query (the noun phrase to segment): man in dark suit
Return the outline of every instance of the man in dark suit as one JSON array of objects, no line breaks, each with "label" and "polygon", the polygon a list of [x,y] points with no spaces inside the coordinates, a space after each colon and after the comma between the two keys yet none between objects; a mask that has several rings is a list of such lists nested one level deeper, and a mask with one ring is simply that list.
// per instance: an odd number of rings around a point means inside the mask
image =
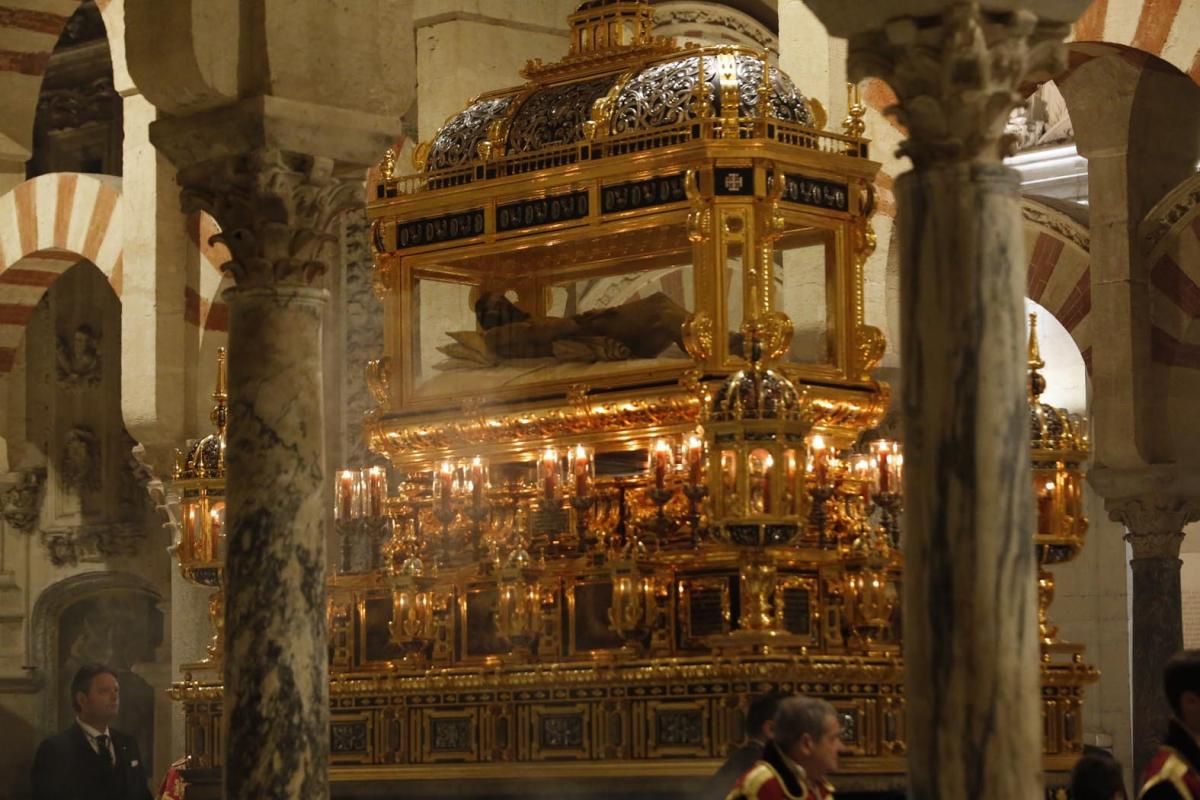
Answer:
[{"label": "man in dark suit", "polygon": [[72,704],[76,712],[76,722],[64,731],[43,741],[36,754],[32,771],[33,800],[152,800],[135,737],[109,728],[119,712],[120,687],[114,670],[99,664],[88,664],[80,668],[71,683]]},{"label": "man in dark suit", "polygon": [[709,781],[703,794],[704,800],[724,800],[741,776],[753,767],[763,756],[765,743],[772,738],[773,721],[777,708],[784,695],[775,692],[771,692],[757,698],[751,702],[747,712],[746,725],[747,742],[734,751],[718,771]]}]

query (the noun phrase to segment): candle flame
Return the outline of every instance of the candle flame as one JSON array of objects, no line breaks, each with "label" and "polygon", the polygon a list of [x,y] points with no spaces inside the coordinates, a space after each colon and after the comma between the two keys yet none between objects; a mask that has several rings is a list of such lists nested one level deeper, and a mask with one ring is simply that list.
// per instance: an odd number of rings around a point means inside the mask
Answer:
[{"label": "candle flame", "polygon": [[811,442],[811,449],[818,451],[824,450],[826,446],[823,437],[819,435],[813,435]]}]

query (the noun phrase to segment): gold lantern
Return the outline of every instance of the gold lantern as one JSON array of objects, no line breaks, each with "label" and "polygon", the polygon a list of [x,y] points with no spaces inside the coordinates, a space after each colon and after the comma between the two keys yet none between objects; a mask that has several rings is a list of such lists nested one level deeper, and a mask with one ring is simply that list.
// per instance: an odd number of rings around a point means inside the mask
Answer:
[{"label": "gold lantern", "polygon": [[812,425],[809,404],[790,379],[763,364],[763,348],[757,337],[749,341],[749,366],[726,378],[713,397],[710,416],[704,427],[708,435],[710,515],[710,528],[718,540],[734,545],[759,547],[785,544],[799,537],[803,531],[798,521],[805,508],[805,476],[806,438]]},{"label": "gold lantern", "polygon": [[403,661],[422,664],[428,661],[430,647],[436,638],[435,599],[433,591],[437,578],[425,575],[422,561],[413,555],[404,561],[397,574],[392,575],[392,615],[388,625],[391,643],[399,647],[404,653]]},{"label": "gold lantern", "polygon": [[542,627],[542,603],[539,571],[532,566],[531,559],[522,546],[511,553],[504,567],[499,571],[497,583],[498,591],[494,621],[498,636],[509,648],[513,655],[522,660],[531,658]]},{"label": "gold lantern", "polygon": [[227,416],[226,357],[224,348],[219,348],[217,356],[217,379],[212,397],[214,404],[210,417],[216,431],[190,445],[186,458],[177,450],[171,485],[180,498],[181,529],[176,551],[181,573],[186,580],[197,585],[212,588],[208,611],[214,634],[207,648],[208,656],[200,662],[185,666],[189,669],[219,669],[223,659],[224,629],[223,563],[225,555],[225,457]]},{"label": "gold lantern", "polygon": [[1089,456],[1090,446],[1086,419],[1042,402],[1040,398],[1046,387],[1046,381],[1039,371],[1046,365],[1040,355],[1036,315],[1031,313],[1028,357],[1032,477],[1036,508],[1035,546],[1038,563],[1038,611],[1039,637],[1043,661],[1053,661],[1056,655],[1065,656],[1074,661],[1081,660],[1082,646],[1059,640],[1057,627],[1049,621],[1048,610],[1054,599],[1055,578],[1047,567],[1073,560],[1083,547],[1087,529],[1082,490],[1084,464]]},{"label": "gold lantern", "polygon": [[622,557],[614,561],[611,566],[612,598],[608,614],[610,629],[626,642],[643,648],[653,626],[656,614],[654,568],[646,559],[644,546],[638,541],[628,547]]}]

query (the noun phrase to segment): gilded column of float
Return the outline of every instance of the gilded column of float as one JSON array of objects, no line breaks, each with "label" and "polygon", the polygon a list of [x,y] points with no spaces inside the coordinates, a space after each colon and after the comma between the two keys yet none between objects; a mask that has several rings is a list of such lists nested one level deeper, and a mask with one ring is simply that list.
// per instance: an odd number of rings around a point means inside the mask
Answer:
[{"label": "gilded column of float", "polygon": [[984,14],[977,4],[950,4],[935,24],[902,18],[851,39],[851,73],[885,76],[901,100],[896,114],[911,136],[901,148],[915,168],[897,180],[900,237],[904,428],[906,433],[904,631],[910,793],[924,800],[1008,800],[1040,796],[1041,727],[1027,402],[1024,384],[1024,259],[1018,175],[1002,164],[1004,125],[1026,70],[1059,62],[1066,25],[1042,23],[1032,13]]}]

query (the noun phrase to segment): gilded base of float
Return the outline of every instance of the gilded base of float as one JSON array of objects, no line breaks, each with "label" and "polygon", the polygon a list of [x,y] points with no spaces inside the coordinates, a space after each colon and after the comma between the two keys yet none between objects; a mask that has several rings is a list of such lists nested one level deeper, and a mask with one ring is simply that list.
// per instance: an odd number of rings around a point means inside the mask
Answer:
[{"label": "gilded base of float", "polygon": [[[446,780],[450,764],[455,779],[587,779],[616,775],[632,778],[702,778],[744,740],[745,712],[752,698],[770,690],[810,694],[830,700],[842,718],[846,750],[840,775],[843,786],[887,790],[903,786],[905,747],[903,665],[898,657],[775,655],[700,660],[676,659],[614,665],[535,664],[409,674],[386,672],[337,675],[330,683],[332,780],[357,783]],[[1082,750],[1082,691],[1099,673],[1085,664],[1042,666],[1042,696],[1045,725],[1044,766],[1047,774],[1066,772]],[[169,694],[183,705],[186,717],[186,746],[194,768],[221,767],[223,692],[221,684],[186,681],[175,684]]]}]

